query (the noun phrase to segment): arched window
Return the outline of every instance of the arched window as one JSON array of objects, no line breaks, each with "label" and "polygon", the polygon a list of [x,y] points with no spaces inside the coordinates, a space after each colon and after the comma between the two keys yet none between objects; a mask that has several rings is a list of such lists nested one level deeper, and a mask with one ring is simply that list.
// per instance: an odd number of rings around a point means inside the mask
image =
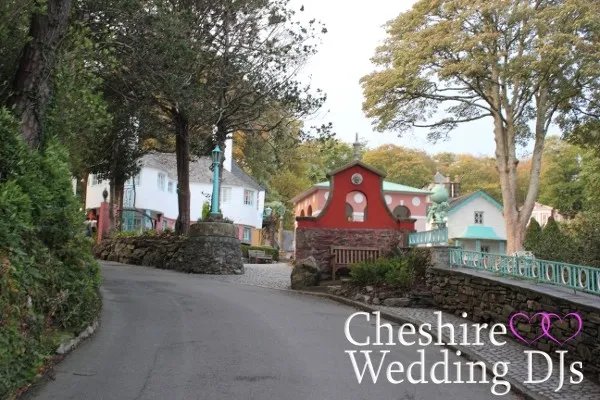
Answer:
[{"label": "arched window", "polygon": [[305,215],[305,214],[304,210],[301,210],[300,217],[304,217]]},{"label": "arched window", "polygon": [[394,208],[393,213],[394,216],[399,219],[405,219],[410,218],[411,214],[409,208],[401,205]]},{"label": "arched window", "polygon": [[[351,191],[346,196],[346,216],[349,221],[361,222],[366,221],[367,199],[366,195],[364,193],[357,191]],[[348,204],[352,210],[352,214],[349,219],[348,211],[349,213]]]},{"label": "arched window", "polygon": [[312,206],[310,205],[309,204],[307,212],[307,216],[310,216],[308,217],[312,216]]}]

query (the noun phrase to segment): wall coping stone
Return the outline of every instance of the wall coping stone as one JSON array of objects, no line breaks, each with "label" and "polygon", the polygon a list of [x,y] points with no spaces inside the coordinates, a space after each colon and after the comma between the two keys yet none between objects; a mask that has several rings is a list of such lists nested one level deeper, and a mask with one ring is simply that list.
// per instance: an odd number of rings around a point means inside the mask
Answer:
[{"label": "wall coping stone", "polygon": [[533,291],[556,299],[569,301],[581,306],[594,308],[600,311],[600,296],[597,296],[583,292],[576,292],[570,289],[558,286],[527,280],[523,280],[516,278],[512,279],[508,277],[496,275],[490,272],[458,267],[433,267],[430,269],[447,272],[457,273],[474,277],[486,279],[502,283],[510,286]]},{"label": "wall coping stone", "polygon": [[217,222],[198,222],[190,226],[189,234],[188,235],[190,238],[202,236],[224,236],[238,238],[239,233],[238,226],[234,224],[229,223]]}]

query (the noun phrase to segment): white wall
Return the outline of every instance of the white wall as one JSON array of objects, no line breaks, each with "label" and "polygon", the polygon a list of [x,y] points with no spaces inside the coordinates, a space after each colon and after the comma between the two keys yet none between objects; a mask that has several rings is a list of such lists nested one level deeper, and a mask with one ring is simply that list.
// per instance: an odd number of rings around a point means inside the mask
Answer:
[{"label": "white wall", "polygon": [[[176,219],[178,215],[178,210],[176,186],[177,182],[176,177],[167,176],[164,192],[158,189],[158,174],[167,172],[145,167],[140,172],[140,183],[136,186],[135,207],[139,209],[147,209],[162,213],[166,218]],[[262,219],[264,207],[265,192],[248,189],[254,191],[255,200],[252,206],[244,204],[244,187],[232,186],[231,191],[231,198],[229,202],[221,202],[221,207],[224,217],[231,219],[235,223],[254,227],[258,229],[262,228]],[[190,192],[191,196],[190,207],[190,218],[193,223],[201,217],[203,205],[208,200],[204,193],[212,195],[212,184],[190,183]],[[109,182],[105,181],[97,185],[92,186],[88,184],[86,200],[86,209],[98,208],[103,199],[102,192],[105,187],[109,192]],[[173,182],[173,193],[168,192],[168,181]],[[90,174],[89,182],[93,181]]]},{"label": "white wall", "polygon": [[448,220],[449,238],[453,238],[461,236],[465,231],[468,226],[475,225],[474,220],[474,211],[484,211],[483,225],[492,227],[498,236],[505,239],[506,235],[504,219],[502,212],[495,206],[481,197],[477,197],[456,210],[448,216]]}]

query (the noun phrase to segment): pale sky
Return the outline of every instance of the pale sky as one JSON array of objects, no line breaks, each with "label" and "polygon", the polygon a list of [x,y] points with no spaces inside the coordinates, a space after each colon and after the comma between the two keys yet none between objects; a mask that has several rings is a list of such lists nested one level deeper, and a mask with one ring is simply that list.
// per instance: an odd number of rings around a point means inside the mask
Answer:
[{"label": "pale sky", "polygon": [[297,10],[304,4],[305,10],[301,15],[309,19],[314,18],[324,22],[329,32],[324,35],[319,51],[302,73],[304,79],[308,80],[310,75],[313,86],[323,89],[328,95],[327,102],[318,116],[305,123],[309,126],[332,122],[338,138],[347,142],[353,142],[357,131],[362,139],[366,139],[370,148],[389,143],[426,151],[431,154],[444,151],[494,156],[494,144],[491,119],[486,119],[463,125],[453,132],[448,140],[432,144],[426,141],[426,130],[416,130],[399,138],[396,132],[377,133],[372,129],[370,120],[366,118],[362,110],[363,97],[359,79],[374,70],[370,60],[376,48],[385,38],[384,24],[412,6],[415,0],[372,0],[365,2],[353,2],[345,0],[292,0],[292,4]]}]

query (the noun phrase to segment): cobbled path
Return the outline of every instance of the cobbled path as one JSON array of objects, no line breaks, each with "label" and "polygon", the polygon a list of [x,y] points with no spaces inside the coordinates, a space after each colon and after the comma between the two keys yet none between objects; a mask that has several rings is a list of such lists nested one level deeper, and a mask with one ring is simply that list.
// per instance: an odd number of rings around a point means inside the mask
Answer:
[{"label": "cobbled path", "polygon": [[[571,384],[569,380],[570,372],[568,364],[563,367],[564,381],[562,389],[556,393],[559,383],[561,367],[558,361],[553,359],[553,373],[551,378],[542,383],[532,384],[523,383],[528,380],[527,350],[531,349],[511,339],[506,340],[506,344],[502,346],[496,346],[490,343],[487,329],[481,332],[481,340],[484,346],[461,346],[465,341],[460,324],[473,323],[460,317],[443,312],[442,323],[451,323],[455,328],[455,342],[467,352],[479,359],[485,360],[488,365],[488,371],[496,362],[510,362],[507,377],[517,382],[529,392],[536,393],[538,398],[544,398],[552,400],[600,400],[600,386],[586,379],[581,384]],[[282,263],[275,264],[245,264],[246,271],[244,275],[211,276],[206,274],[205,278],[277,289],[290,289],[290,277],[292,266]],[[386,307],[371,305],[371,307],[397,316],[402,319],[417,325],[428,323],[432,326],[432,332],[437,333],[438,318],[432,309]],[[534,355],[532,364],[533,380],[542,380],[549,369],[544,358],[538,355]],[[466,343],[472,344],[476,342],[475,329],[467,329],[467,338]],[[443,329],[442,334],[445,343],[449,343],[448,329]]]}]

